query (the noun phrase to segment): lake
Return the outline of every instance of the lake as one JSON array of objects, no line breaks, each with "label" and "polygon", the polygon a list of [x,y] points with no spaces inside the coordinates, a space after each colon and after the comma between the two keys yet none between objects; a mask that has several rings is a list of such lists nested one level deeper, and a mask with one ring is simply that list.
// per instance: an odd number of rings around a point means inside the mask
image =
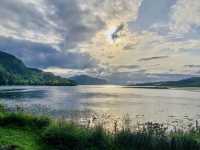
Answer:
[{"label": "lake", "polygon": [[121,119],[128,114],[129,118],[134,122],[145,122],[149,121],[160,122],[171,122],[175,123],[180,122],[193,122],[200,119],[200,88],[192,88],[170,89],[161,89],[129,88],[123,86],[107,85],[99,85],[95,86],[85,86],[63,87],[32,86],[0,86],[0,99],[1,103],[6,104],[9,108],[14,109],[18,106],[25,108],[25,110],[36,114],[46,114],[54,116],[54,117],[79,118],[83,119],[95,115],[96,118],[112,120]]}]

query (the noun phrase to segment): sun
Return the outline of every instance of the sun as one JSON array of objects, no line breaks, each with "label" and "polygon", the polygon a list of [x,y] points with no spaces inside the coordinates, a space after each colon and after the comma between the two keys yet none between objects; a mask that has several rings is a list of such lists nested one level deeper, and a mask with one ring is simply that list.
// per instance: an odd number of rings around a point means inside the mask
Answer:
[{"label": "sun", "polygon": [[114,44],[114,42],[112,38],[112,34],[115,32],[116,28],[116,26],[112,26],[108,28],[106,32],[105,30],[105,34],[107,41],[111,43],[112,44]]},{"label": "sun", "polygon": [[84,45],[83,51],[88,51],[92,57],[96,58],[96,59],[110,64],[114,64],[121,59],[120,57],[124,54],[125,50],[128,47],[132,47],[129,45],[133,45],[136,43],[136,39],[134,35],[129,31],[128,26],[127,24],[119,20],[117,22],[116,20],[114,21],[108,22],[105,28],[96,33],[89,43]]}]

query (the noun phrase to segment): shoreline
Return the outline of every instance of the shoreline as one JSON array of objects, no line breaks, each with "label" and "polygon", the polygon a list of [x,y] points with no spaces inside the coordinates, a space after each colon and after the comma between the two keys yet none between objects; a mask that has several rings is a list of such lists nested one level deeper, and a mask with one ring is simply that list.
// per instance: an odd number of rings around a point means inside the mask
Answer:
[{"label": "shoreline", "polygon": [[[150,122],[145,124],[141,130],[135,131],[131,131],[128,119],[124,121],[124,126],[122,130],[118,130],[115,122],[113,125],[114,130],[115,131],[111,132],[104,130],[102,124],[94,127],[81,126],[76,124],[72,122],[68,122],[62,119],[58,120],[53,120],[48,117],[31,115],[20,111],[18,112],[8,112],[2,104],[0,107],[0,148],[4,147],[4,150],[10,150],[9,147],[17,147],[13,150],[20,150],[24,148],[27,150],[78,150],[96,149],[99,150],[105,149],[106,150],[128,150],[132,149],[153,150],[158,150],[162,147],[165,147],[165,150],[200,150],[200,128],[193,128],[189,131],[183,131],[179,130],[170,132],[171,133],[166,132],[166,128],[162,124],[154,123]],[[28,137],[22,142],[34,143],[34,146],[27,148],[27,145],[22,143],[21,138],[24,138],[24,135]],[[14,141],[11,140],[17,136],[19,138]],[[10,134],[8,135],[6,134],[9,129]],[[6,136],[8,138],[3,138]],[[176,145],[174,148],[174,144]]]}]

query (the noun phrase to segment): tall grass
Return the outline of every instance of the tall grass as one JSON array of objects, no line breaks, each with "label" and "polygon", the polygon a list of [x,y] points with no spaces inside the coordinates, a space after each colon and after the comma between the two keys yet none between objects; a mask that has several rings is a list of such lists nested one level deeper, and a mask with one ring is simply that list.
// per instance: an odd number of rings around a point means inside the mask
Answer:
[{"label": "tall grass", "polygon": [[61,127],[53,125],[55,126],[51,126],[49,127],[43,132],[42,136],[43,142],[44,142],[49,145],[51,145],[54,149],[59,150],[84,150],[88,149],[95,150],[108,150],[113,146],[112,139],[111,135],[107,134],[101,127],[97,127],[93,129],[89,129],[81,128],[73,124],[69,124]]},{"label": "tall grass", "polygon": [[166,128],[159,124],[155,123],[146,123],[144,127],[140,130],[136,131],[131,131],[128,121],[125,121],[124,128],[120,131],[114,130],[116,131],[112,133],[108,131],[104,130],[102,126],[98,126],[93,128],[82,127],[76,124],[63,121],[53,121],[46,117],[37,117],[30,115],[25,114],[21,112],[16,113],[4,112],[4,109],[0,107],[0,113],[1,111],[5,114],[0,115],[0,127],[12,128],[14,127],[21,128],[25,131],[28,127],[34,133],[39,130],[41,132],[37,132],[38,137],[41,143],[46,146],[41,149],[48,150],[200,150],[200,134],[199,129],[194,129],[190,131],[178,131],[166,132]]},{"label": "tall grass", "polygon": [[5,127],[9,126],[12,127],[21,127],[40,129],[47,127],[50,123],[51,121],[48,117],[38,116],[38,117],[27,114],[26,114],[19,112],[16,113],[12,112],[11,113],[7,112],[2,115],[0,115],[0,126]]},{"label": "tall grass", "polygon": [[184,135],[173,134],[175,135],[171,137],[167,136],[161,136],[151,135],[147,133],[132,133],[128,131],[122,131],[116,135],[115,138],[115,145],[117,145],[118,149],[121,150],[200,150],[200,144],[195,139],[188,135],[190,134],[188,133]]}]

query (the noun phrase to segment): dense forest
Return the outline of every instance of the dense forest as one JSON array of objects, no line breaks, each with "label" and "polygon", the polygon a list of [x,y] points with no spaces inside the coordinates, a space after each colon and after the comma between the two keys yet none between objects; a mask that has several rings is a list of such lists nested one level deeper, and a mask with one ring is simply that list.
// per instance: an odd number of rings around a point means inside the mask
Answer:
[{"label": "dense forest", "polygon": [[38,69],[30,68],[26,67],[24,63],[20,60],[14,56],[0,51],[0,85],[50,85],[67,86],[71,86],[76,84],[73,81],[63,78],[56,76],[51,73],[47,73],[42,71]]}]

